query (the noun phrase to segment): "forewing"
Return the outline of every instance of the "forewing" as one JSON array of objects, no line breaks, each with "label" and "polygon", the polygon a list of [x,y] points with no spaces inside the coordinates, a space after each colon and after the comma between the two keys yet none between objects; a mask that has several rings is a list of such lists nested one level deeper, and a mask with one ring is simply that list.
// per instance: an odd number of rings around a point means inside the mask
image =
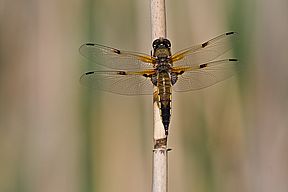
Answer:
[{"label": "forewing", "polygon": [[85,73],[81,76],[80,81],[85,86],[100,90],[106,91],[123,95],[147,95],[153,93],[153,84],[148,76],[149,76],[155,72],[152,68],[151,70],[147,70],[139,72],[135,71],[136,72],[130,71],[93,71]]},{"label": "forewing", "polygon": [[153,58],[147,55],[139,53],[133,52],[123,51],[113,48],[97,44],[90,43],[86,43],[81,46],[79,50],[80,54],[92,61],[94,62],[95,66],[101,65],[102,66],[113,69],[128,70],[134,70],[141,69],[150,68],[154,65],[150,64],[153,62]]},{"label": "forewing", "polygon": [[228,32],[224,34],[223,34],[212,39],[206,42],[183,50],[178,52],[172,56],[173,65],[176,66],[193,66],[211,61],[222,55],[226,52],[231,49],[231,42],[236,38],[237,34],[238,33],[232,32]]},{"label": "forewing", "polygon": [[198,90],[213,85],[234,75],[235,73],[235,67],[238,62],[237,59],[227,59],[223,60],[220,60],[207,63],[201,64],[196,67],[196,66],[188,68],[183,67],[179,67],[174,69],[174,72],[179,74],[177,82],[173,85],[173,90],[178,92],[185,91]]}]

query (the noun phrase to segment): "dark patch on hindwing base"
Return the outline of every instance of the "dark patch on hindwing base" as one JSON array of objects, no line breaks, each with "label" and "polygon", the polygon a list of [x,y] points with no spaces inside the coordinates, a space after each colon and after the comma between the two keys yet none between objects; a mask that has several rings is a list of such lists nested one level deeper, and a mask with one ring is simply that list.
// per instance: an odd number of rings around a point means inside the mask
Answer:
[{"label": "dark patch on hindwing base", "polygon": [[177,82],[178,78],[178,74],[174,73],[171,73],[171,84],[173,85]]},{"label": "dark patch on hindwing base", "polygon": [[158,80],[157,79],[157,75],[155,74],[151,76],[151,80],[154,86],[157,86]]}]

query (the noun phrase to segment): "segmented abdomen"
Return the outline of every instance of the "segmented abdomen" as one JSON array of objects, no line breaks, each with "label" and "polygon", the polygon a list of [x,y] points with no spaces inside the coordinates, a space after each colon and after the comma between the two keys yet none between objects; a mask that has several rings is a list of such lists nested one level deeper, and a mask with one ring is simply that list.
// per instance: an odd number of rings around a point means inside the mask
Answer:
[{"label": "segmented abdomen", "polygon": [[160,104],[160,107],[162,122],[164,126],[165,130],[165,134],[168,135],[168,130],[170,121],[171,111],[171,79],[169,73],[168,73],[164,71],[159,73],[158,74],[157,82],[158,90],[158,100]]}]

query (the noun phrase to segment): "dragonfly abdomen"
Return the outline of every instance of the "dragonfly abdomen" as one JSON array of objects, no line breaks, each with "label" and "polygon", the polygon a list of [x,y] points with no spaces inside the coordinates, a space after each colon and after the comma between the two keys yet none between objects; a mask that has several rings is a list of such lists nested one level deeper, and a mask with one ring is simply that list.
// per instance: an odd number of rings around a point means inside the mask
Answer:
[{"label": "dragonfly abdomen", "polygon": [[157,82],[158,90],[158,102],[159,100],[161,114],[162,122],[164,126],[165,130],[165,134],[168,135],[168,130],[170,122],[171,110],[171,79],[169,73],[165,72],[167,71],[163,71],[159,73],[158,74],[158,78]]}]

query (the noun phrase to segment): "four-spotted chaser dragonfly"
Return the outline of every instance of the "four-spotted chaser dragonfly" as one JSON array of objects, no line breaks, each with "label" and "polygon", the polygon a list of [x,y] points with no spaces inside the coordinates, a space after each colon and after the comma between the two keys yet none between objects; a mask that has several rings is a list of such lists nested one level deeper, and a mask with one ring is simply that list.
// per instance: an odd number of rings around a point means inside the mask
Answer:
[{"label": "four-spotted chaser dragonfly", "polygon": [[81,83],[87,86],[102,90],[124,95],[138,95],[153,94],[153,86],[157,86],[159,107],[162,121],[165,129],[165,134],[168,135],[168,129],[170,121],[171,111],[171,98],[172,90],[177,92],[194,90],[198,90],[207,87],[232,76],[237,59],[230,59],[214,60],[232,48],[229,44],[236,36],[236,32],[227,32],[208,41],[198,45],[193,46],[175,53],[171,55],[171,44],[168,39],[160,38],[153,41],[153,51],[150,56],[145,54],[133,52],[124,51],[102,45],[90,43],[83,44],[80,48],[80,53],[85,57],[95,62],[96,66],[103,66],[111,70],[90,71],[83,74],[80,79]]}]

